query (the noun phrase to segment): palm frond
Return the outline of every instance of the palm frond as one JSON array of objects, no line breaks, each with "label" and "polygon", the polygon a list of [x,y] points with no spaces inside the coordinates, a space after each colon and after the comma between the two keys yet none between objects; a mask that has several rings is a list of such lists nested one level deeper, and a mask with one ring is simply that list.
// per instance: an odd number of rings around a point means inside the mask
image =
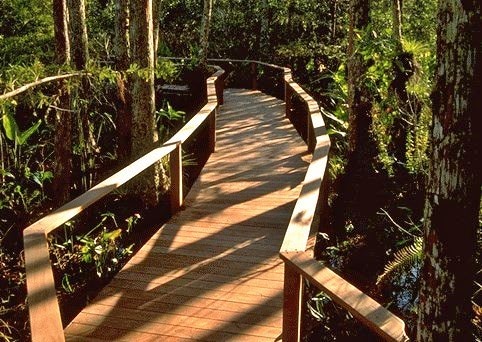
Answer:
[{"label": "palm frond", "polygon": [[378,284],[388,277],[395,273],[405,269],[408,267],[413,265],[418,262],[422,259],[423,251],[423,241],[422,237],[416,237],[413,244],[404,247],[398,251],[394,255],[394,259],[385,265],[384,270],[382,274],[378,276],[376,284]]}]

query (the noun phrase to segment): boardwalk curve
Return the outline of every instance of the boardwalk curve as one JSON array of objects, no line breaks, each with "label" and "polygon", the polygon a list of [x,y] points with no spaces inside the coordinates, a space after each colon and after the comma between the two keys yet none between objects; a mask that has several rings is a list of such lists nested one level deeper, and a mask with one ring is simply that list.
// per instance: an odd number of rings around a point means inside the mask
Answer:
[{"label": "boardwalk curve", "polygon": [[310,159],[303,142],[285,116],[284,102],[257,91],[228,89],[225,93],[225,103],[218,114],[216,152],[212,154],[201,174],[185,200],[185,207],[179,212],[150,239],[114,279],[73,321],[65,331],[67,340],[74,341],[98,340],[141,341],[173,340],[238,341],[273,341],[281,337],[283,288],[283,263],[277,256]]}]

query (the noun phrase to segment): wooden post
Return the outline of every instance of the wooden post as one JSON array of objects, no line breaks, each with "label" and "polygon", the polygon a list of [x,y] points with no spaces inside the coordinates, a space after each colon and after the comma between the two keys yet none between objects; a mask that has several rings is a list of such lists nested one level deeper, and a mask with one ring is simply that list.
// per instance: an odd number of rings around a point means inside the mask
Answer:
[{"label": "wooden post", "polygon": [[182,162],[181,143],[177,141],[176,147],[170,154],[170,165],[171,187],[171,194],[170,198],[171,210],[171,214],[173,215],[179,210],[182,205],[183,201],[183,194],[182,187],[183,189],[182,180]]},{"label": "wooden post", "polygon": [[216,119],[218,111],[218,107],[217,107],[210,113],[209,124],[209,149],[211,153],[215,152],[216,136]]},{"label": "wooden post", "polygon": [[224,81],[224,77],[220,76],[221,77],[218,77],[215,84],[216,88],[216,93],[217,97],[218,105],[223,105],[224,103]]},{"label": "wooden post", "polygon": [[291,96],[292,98],[292,90],[288,82],[285,81],[285,109],[286,117],[290,118],[292,103]]},{"label": "wooden post", "polygon": [[307,128],[306,126],[307,132],[307,140],[308,152],[313,153],[315,149],[316,142],[316,138],[311,118],[311,112],[309,104],[306,104],[307,110],[307,119],[306,117],[307,123]]},{"label": "wooden post", "polygon": [[252,90],[256,90],[257,88],[257,66],[255,62],[251,62],[251,70],[252,86]]},{"label": "wooden post", "polygon": [[301,319],[302,297],[302,278],[300,274],[285,262],[284,281],[283,315],[282,338],[283,342],[296,342],[300,341],[301,335]]}]

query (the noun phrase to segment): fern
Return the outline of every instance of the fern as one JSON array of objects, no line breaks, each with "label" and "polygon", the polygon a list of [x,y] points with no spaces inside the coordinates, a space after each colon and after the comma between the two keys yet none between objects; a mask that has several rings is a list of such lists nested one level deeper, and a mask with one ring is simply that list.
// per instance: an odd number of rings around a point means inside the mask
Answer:
[{"label": "fern", "polygon": [[423,241],[422,237],[416,237],[414,243],[401,249],[394,254],[394,259],[385,265],[384,270],[382,274],[378,276],[376,284],[378,285],[380,283],[388,277],[395,273],[405,269],[410,266],[414,265],[416,262],[420,262],[422,258],[423,252]]}]

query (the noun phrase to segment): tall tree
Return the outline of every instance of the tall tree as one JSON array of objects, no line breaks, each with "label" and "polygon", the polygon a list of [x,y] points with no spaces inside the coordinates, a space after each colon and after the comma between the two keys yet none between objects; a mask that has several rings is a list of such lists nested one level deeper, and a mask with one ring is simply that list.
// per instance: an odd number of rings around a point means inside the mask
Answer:
[{"label": "tall tree", "polygon": [[116,2],[116,18],[114,44],[114,49],[115,67],[119,74],[117,80],[116,118],[116,125],[118,142],[117,143],[117,158],[120,163],[127,161],[130,156],[131,138],[131,133],[132,113],[130,109],[130,94],[127,88],[126,71],[129,66],[129,14],[129,0],[120,0]]},{"label": "tall tree", "polygon": [[162,0],[153,0],[153,23],[154,53],[154,57],[155,65],[157,62],[157,56],[159,44],[160,27],[160,23],[161,11]]},{"label": "tall tree", "polygon": [[[367,218],[380,207],[378,202],[382,198],[373,192],[382,190],[378,185],[379,176],[374,170],[374,163],[376,159],[377,151],[375,140],[371,132],[372,118],[371,112],[372,106],[372,95],[365,79],[369,65],[357,47],[359,38],[366,30],[370,22],[370,2],[366,0],[350,0],[350,22],[348,56],[348,93],[349,115],[347,164],[340,180],[339,196],[334,205],[334,226],[343,227],[350,221],[355,228],[363,228],[367,226]],[[344,229],[339,229],[341,235]]]},{"label": "tall tree", "polygon": [[426,195],[424,219],[424,256],[419,297],[420,301],[417,341],[468,341],[473,340],[470,320],[472,315],[471,301],[478,223],[478,216],[480,201],[481,176],[480,171],[481,145],[480,141],[482,104],[480,97],[482,93],[482,33],[481,0],[439,0],[436,83],[432,94],[433,104],[432,151]]},{"label": "tall tree", "polygon": [[[130,33],[131,61],[139,67],[141,72],[132,74],[131,87],[132,125],[131,156],[134,158],[138,158],[153,148],[158,139],[158,135],[156,127],[154,114],[155,110],[154,75],[154,46],[153,33],[152,0],[134,0],[130,2]],[[159,165],[155,167],[150,168],[140,176],[136,177],[133,186],[136,192],[142,194],[145,200],[149,205],[153,205],[157,203],[157,192],[160,187],[159,170]]]},{"label": "tall tree", "polygon": [[366,29],[370,21],[369,13],[370,9],[369,4],[369,0],[350,0],[350,23],[348,53],[348,83],[349,89],[348,94],[348,98],[350,110],[349,119],[349,128],[348,137],[350,158],[364,158],[366,153],[366,148],[373,139],[370,134],[370,128],[372,120],[371,113],[371,94],[365,83],[363,78],[367,71],[368,67],[362,55],[356,51],[356,33]]},{"label": "tall tree", "polygon": [[[67,0],[69,12],[69,17],[71,44],[71,60],[77,70],[85,70],[89,57],[88,40],[86,18],[85,0]],[[94,153],[96,146],[91,127],[89,118],[86,109],[81,107],[77,111],[77,123],[79,143],[81,147],[82,155],[80,163],[82,174],[82,186],[85,192],[93,185],[93,177],[91,173],[95,166],[94,157]],[[85,77],[79,90],[79,97],[87,99],[90,92],[90,85]]]},{"label": "tall tree", "polygon": [[200,49],[201,47],[200,56],[200,61],[201,65],[205,66],[207,65],[207,61],[209,42],[209,36],[212,14],[213,0],[204,0],[203,13],[201,25],[201,30]]},{"label": "tall tree", "polygon": [[86,22],[85,1],[83,0],[68,0],[69,17],[71,44],[72,61],[77,70],[84,70],[89,57],[88,46],[88,39]]},{"label": "tall tree", "polygon": [[[71,162],[72,156],[72,147],[71,136],[72,118],[69,110],[70,104],[67,86],[60,87],[59,106],[55,113],[55,126],[54,149],[55,160],[54,167],[54,179],[53,183],[54,191],[54,201],[59,205],[67,202],[70,197],[71,176],[72,168]],[[53,0],[53,14],[56,58],[59,65],[70,64],[70,45],[68,25],[68,13],[66,0]]]}]

